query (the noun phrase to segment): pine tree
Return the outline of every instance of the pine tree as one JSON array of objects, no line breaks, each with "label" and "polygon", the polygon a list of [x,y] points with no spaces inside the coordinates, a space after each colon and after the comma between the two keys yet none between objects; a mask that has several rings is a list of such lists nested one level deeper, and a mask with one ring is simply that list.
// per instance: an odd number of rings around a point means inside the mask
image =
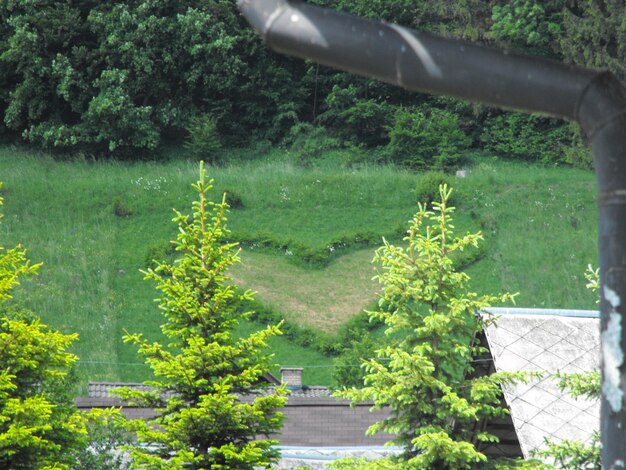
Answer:
[{"label": "pine tree", "polygon": [[251,299],[250,291],[242,292],[232,285],[228,276],[228,268],[239,259],[235,244],[225,242],[229,232],[226,227],[227,203],[212,203],[206,198],[213,181],[207,181],[204,166],[200,164],[200,180],[193,187],[200,197],[193,205],[193,215],[189,217],[176,211],[175,221],[180,230],[174,245],[181,256],[172,264],[160,263],[146,272],[146,279],[157,281],[157,288],[162,294],[159,306],[166,320],[160,329],[169,340],[168,346],[148,341],[139,334],[127,334],[124,339],[138,346],[139,352],[154,371],[155,380],[147,382],[155,390],[148,392],[121,390],[120,396],[146,406],[154,407],[161,413],[153,424],[139,419],[129,422],[129,429],[136,433],[139,445],[131,449],[134,465],[140,468],[250,469],[256,466],[266,466],[278,456],[272,446],[278,442],[267,437],[281,428],[282,414],[278,411],[285,403],[285,388],[269,389],[262,376],[269,370],[269,357],[264,351],[268,338],[281,333],[277,325],[239,339],[234,332],[239,320],[249,314],[240,314],[238,307],[243,301]]},{"label": "pine tree", "polygon": [[[488,460],[477,448],[477,443],[497,440],[486,432],[474,433],[475,424],[484,418],[503,415],[506,411],[500,405],[500,381],[515,378],[509,374],[473,377],[473,359],[483,352],[485,348],[471,341],[483,327],[485,322],[475,313],[493,303],[511,301],[513,295],[481,296],[468,291],[469,275],[455,269],[455,258],[463,251],[477,246],[482,237],[480,232],[459,237],[455,236],[451,218],[454,208],[447,205],[452,190],[443,185],[440,189],[441,202],[433,202],[433,212],[422,205],[410,225],[405,247],[385,243],[376,253],[374,260],[381,268],[377,277],[383,286],[378,310],[370,313],[371,318],[384,320],[389,345],[376,351],[376,358],[363,362],[366,371],[363,388],[344,389],[337,394],[357,402],[372,400],[376,408],[390,407],[391,416],[367,429],[370,436],[382,430],[395,435],[393,443],[405,448],[400,462],[395,462],[389,467],[425,469],[442,468],[474,468]],[[374,468],[386,468],[384,462],[377,462]]]}]

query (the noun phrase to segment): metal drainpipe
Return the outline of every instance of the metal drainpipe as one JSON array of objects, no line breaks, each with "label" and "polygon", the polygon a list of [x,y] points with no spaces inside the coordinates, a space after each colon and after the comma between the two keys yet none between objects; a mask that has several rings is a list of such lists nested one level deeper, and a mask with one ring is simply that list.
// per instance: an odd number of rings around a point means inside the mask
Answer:
[{"label": "metal drainpipe", "polygon": [[626,322],[622,321],[626,298],[626,88],[610,73],[582,68],[494,49],[411,30],[392,24],[368,20],[303,3],[284,0],[238,0],[239,9],[271,48],[279,52],[307,59],[360,75],[381,80],[411,90],[452,96],[501,107],[546,114],[578,122],[587,134],[593,152],[598,181],[600,273],[601,277],[602,392],[601,430],[603,469],[626,468],[626,414],[624,395],[626,390],[625,361],[623,347],[626,343]]}]

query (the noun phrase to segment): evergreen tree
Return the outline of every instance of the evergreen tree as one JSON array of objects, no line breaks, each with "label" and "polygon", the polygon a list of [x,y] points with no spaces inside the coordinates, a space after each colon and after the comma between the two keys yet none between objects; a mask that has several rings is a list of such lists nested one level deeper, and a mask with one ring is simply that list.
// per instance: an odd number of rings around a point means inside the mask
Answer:
[{"label": "evergreen tree", "polygon": [[174,245],[181,255],[173,264],[161,263],[146,272],[146,278],[157,282],[157,288],[163,294],[159,304],[166,321],[161,328],[170,343],[166,346],[150,342],[138,334],[127,334],[125,341],[134,343],[154,372],[156,380],[145,382],[155,389],[149,392],[122,390],[119,395],[145,406],[156,407],[160,414],[153,424],[140,420],[129,421],[129,429],[136,432],[139,446],[130,449],[135,465],[140,468],[250,469],[256,466],[268,466],[278,455],[271,445],[278,443],[267,436],[281,429],[282,415],[278,410],[285,404],[285,388],[270,389],[262,376],[268,371],[268,355],[263,351],[269,338],[281,332],[276,325],[238,339],[233,331],[243,316],[237,307],[245,300],[251,299],[251,292],[240,292],[230,281],[227,270],[238,258],[234,243],[224,243],[229,232],[226,227],[227,202],[215,203],[207,201],[207,192],[212,188],[212,181],[207,181],[203,164],[200,165],[200,180],[193,187],[200,197],[193,205],[193,215],[189,217],[177,212],[174,221],[178,224],[179,233]]},{"label": "evergreen tree", "polygon": [[[385,321],[389,345],[376,351],[377,358],[363,362],[366,372],[363,388],[342,390],[337,394],[357,402],[372,400],[377,408],[390,407],[390,417],[368,428],[368,435],[383,431],[396,435],[393,443],[404,447],[401,468],[431,469],[436,468],[474,468],[488,459],[476,447],[482,442],[496,441],[496,437],[484,432],[475,433],[476,425],[481,419],[506,414],[500,403],[500,381],[522,377],[518,374],[496,374],[488,376],[471,376],[474,369],[471,361],[486,349],[472,340],[485,324],[475,313],[493,303],[510,301],[514,297],[509,294],[480,296],[468,290],[469,275],[455,270],[454,258],[459,252],[477,246],[482,237],[480,233],[468,234],[462,237],[455,236],[451,218],[454,208],[447,206],[452,191],[444,185],[440,187],[441,202],[434,202],[432,212],[421,204],[405,239],[408,247],[394,246],[386,242],[376,253],[374,261],[383,267],[377,276],[383,288],[377,311],[370,313],[371,317]],[[378,462],[379,468],[385,468],[383,462]]]}]

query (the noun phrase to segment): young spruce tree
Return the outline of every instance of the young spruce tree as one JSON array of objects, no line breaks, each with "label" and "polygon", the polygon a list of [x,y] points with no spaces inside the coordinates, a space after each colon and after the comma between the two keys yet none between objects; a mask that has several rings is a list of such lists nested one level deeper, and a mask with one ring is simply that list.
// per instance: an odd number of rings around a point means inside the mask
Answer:
[{"label": "young spruce tree", "polygon": [[480,442],[497,440],[486,432],[475,432],[477,422],[483,418],[502,415],[500,381],[514,378],[509,375],[473,376],[472,360],[485,350],[471,341],[484,325],[477,312],[491,304],[512,301],[513,295],[481,296],[468,291],[468,274],[456,270],[455,259],[459,252],[477,246],[483,235],[479,233],[456,237],[452,223],[453,207],[447,207],[452,190],[443,185],[440,189],[441,202],[433,202],[433,212],[421,205],[409,228],[405,247],[385,243],[376,253],[374,260],[381,268],[377,277],[382,285],[379,310],[369,313],[373,319],[383,319],[389,345],[376,351],[376,358],[364,362],[365,375],[363,388],[346,389],[337,393],[356,402],[372,400],[377,408],[390,407],[391,416],[367,429],[370,436],[382,430],[396,436],[393,443],[405,448],[399,462],[362,463],[364,467],[371,465],[375,468],[448,469],[476,468],[487,462],[487,457],[476,448]]},{"label": "young spruce tree", "polygon": [[256,466],[266,466],[278,457],[272,446],[278,442],[267,437],[281,428],[282,414],[278,411],[285,403],[284,388],[268,389],[263,377],[269,367],[269,357],[264,351],[268,338],[281,333],[276,325],[240,339],[233,332],[242,315],[238,309],[241,302],[251,298],[251,292],[240,292],[230,281],[227,270],[238,258],[234,243],[225,243],[227,202],[215,203],[208,201],[207,194],[212,186],[201,163],[199,180],[193,187],[200,197],[193,205],[193,215],[189,217],[178,212],[173,220],[178,224],[179,232],[174,245],[181,255],[173,264],[161,263],[146,272],[146,279],[157,281],[157,289],[163,294],[159,304],[166,322],[160,327],[170,343],[166,346],[148,341],[138,334],[127,334],[124,339],[138,346],[140,352],[154,372],[155,380],[147,382],[155,390],[148,392],[121,390],[120,395],[137,403],[155,408],[161,413],[153,423],[137,420],[129,421],[129,429],[136,433],[139,444],[131,449],[134,467],[151,469],[251,469]]}]

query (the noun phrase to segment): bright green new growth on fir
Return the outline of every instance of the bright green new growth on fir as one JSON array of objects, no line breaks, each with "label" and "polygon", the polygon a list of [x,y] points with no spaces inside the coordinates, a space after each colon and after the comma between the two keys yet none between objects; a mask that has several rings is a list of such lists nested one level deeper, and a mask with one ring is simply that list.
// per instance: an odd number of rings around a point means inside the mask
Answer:
[{"label": "bright green new growth on fir", "polygon": [[203,164],[200,165],[200,180],[193,187],[200,197],[193,204],[193,215],[189,217],[178,212],[173,220],[178,224],[179,232],[174,246],[181,255],[173,264],[161,263],[146,272],[146,279],[157,281],[157,289],[163,294],[159,304],[165,318],[162,331],[171,342],[166,346],[148,341],[138,334],[127,334],[123,340],[137,345],[141,354],[154,372],[155,380],[146,383],[155,388],[152,392],[120,391],[120,395],[143,405],[157,408],[160,414],[153,423],[137,420],[129,422],[129,429],[136,433],[139,445],[131,449],[134,466],[141,468],[207,468],[250,469],[256,466],[266,466],[277,458],[277,451],[270,447],[278,442],[267,437],[281,428],[282,414],[277,410],[285,404],[285,389],[281,387],[269,390],[263,376],[269,369],[269,356],[264,352],[269,338],[280,333],[279,326],[272,326],[243,338],[234,337],[233,330],[241,317],[246,317],[237,308],[243,300],[252,299],[251,291],[242,292],[232,285],[228,276],[228,268],[239,259],[236,244],[225,242],[229,232],[226,227],[227,202],[215,203],[207,201],[207,193],[212,187],[212,181],[207,181]]},{"label": "bright green new growth on fir", "polygon": [[512,301],[514,296],[509,294],[480,296],[467,290],[468,274],[454,271],[454,258],[458,252],[477,246],[482,237],[480,232],[459,237],[455,235],[452,220],[453,207],[447,206],[452,190],[443,184],[440,188],[441,202],[433,202],[433,212],[421,203],[405,238],[406,248],[385,243],[376,253],[374,260],[380,267],[377,277],[383,288],[377,312],[370,312],[371,319],[383,319],[389,344],[375,352],[377,357],[362,363],[366,371],[363,388],[339,391],[338,395],[356,402],[372,400],[375,408],[390,407],[391,417],[372,425],[367,432],[369,436],[383,431],[396,435],[392,443],[404,447],[402,468],[472,468],[488,459],[476,448],[480,443],[497,441],[496,437],[484,432],[476,432],[476,424],[482,419],[506,414],[500,403],[500,382],[524,378],[518,374],[493,374],[488,376],[472,377],[472,360],[485,351],[484,347],[472,341],[485,325],[485,321],[475,313],[492,304]]},{"label": "bright green new growth on fir", "polygon": [[[18,468],[59,469],[66,468],[75,463],[73,451],[79,447],[86,436],[84,422],[62,389],[67,386],[64,382],[72,365],[78,358],[67,351],[78,335],[66,335],[49,329],[30,313],[21,311],[9,304],[13,288],[18,285],[20,276],[36,274],[40,264],[31,265],[26,256],[26,251],[21,246],[6,250],[0,245],[0,468]],[[0,196],[0,206],[4,202]]]}]

